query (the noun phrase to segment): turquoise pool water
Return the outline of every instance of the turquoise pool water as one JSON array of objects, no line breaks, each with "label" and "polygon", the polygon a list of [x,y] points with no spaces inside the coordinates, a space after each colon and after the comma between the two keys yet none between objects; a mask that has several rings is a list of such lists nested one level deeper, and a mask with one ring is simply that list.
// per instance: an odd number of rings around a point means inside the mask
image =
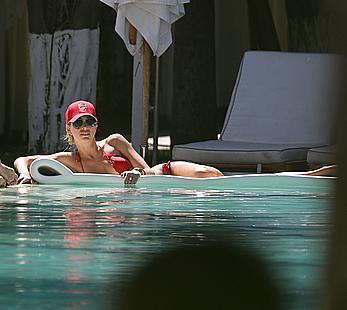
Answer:
[{"label": "turquoise pool water", "polygon": [[329,216],[334,197],[332,190],[333,181],[327,180],[314,182],[301,180],[296,187],[273,178],[263,186],[242,184],[232,188],[202,189],[176,188],[169,184],[161,184],[155,188],[145,187],[106,189],[100,187],[56,186],[37,185],[16,187],[0,190],[0,251],[1,255],[0,274],[0,309],[108,309],[108,294],[119,289],[128,275],[153,254],[158,253],[173,245],[191,244],[217,231],[245,246],[255,249],[268,265],[283,298],[283,309],[316,309],[320,301],[322,283],[329,232]]}]

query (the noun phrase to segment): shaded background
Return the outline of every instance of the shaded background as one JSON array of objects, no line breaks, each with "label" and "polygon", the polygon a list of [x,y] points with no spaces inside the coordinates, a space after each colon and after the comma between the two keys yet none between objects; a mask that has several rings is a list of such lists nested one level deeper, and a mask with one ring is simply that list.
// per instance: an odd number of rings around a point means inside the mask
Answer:
[{"label": "shaded background", "polygon": [[[330,52],[345,53],[347,49],[347,20],[343,18],[336,18],[338,12],[346,11],[347,5],[346,1],[308,0],[304,1],[296,0],[220,0],[216,1],[204,0],[193,0],[185,6],[186,15],[174,24],[174,43],[160,59],[159,126],[159,134],[171,136],[172,144],[184,143],[215,138],[222,126],[225,113],[243,53],[248,49],[317,52]],[[59,5],[79,10],[69,24],[60,24],[61,28],[100,27],[99,63],[96,92],[97,96],[96,103],[101,122],[98,137],[104,137],[111,132],[121,132],[129,139],[131,132],[132,59],[120,38],[114,31],[115,12],[98,0],[66,0],[57,2],[50,0],[20,0],[12,1],[6,0],[4,4],[5,10],[1,10],[0,46],[0,156],[6,160],[8,151],[31,152],[27,149],[28,133],[28,84],[30,80],[28,46],[27,39],[29,28],[44,31],[51,29],[53,24],[59,19]],[[154,82],[155,74],[153,57],[152,65],[150,106],[154,100]],[[150,108],[150,137],[152,128],[151,112]]]}]

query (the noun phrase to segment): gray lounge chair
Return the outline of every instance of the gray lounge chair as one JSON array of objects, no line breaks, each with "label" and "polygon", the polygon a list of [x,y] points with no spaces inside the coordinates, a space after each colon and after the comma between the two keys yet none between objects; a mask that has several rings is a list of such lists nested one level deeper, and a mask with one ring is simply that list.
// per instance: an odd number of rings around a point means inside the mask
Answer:
[{"label": "gray lounge chair", "polygon": [[225,167],[234,165],[253,164],[257,165],[257,171],[260,172],[262,164],[305,162],[307,158],[307,151],[312,148],[331,144],[331,137],[336,104],[341,93],[344,62],[343,56],[328,54],[319,54],[251,51],[245,53],[243,58],[219,139],[173,146],[172,160],[183,160]]}]

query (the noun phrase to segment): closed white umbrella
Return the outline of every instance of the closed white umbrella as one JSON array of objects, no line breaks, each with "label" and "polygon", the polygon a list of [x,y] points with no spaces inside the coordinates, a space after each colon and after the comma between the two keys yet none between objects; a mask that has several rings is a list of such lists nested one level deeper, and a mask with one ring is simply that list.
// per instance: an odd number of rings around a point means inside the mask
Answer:
[{"label": "closed white umbrella", "polygon": [[147,146],[148,130],[148,104],[149,94],[150,48],[155,56],[159,57],[165,52],[172,42],[171,24],[184,15],[184,4],[189,2],[189,0],[100,0],[117,11],[117,15],[115,27],[116,32],[121,36],[130,54],[134,56],[133,83],[132,122],[132,143],[135,149],[140,152],[142,146]]},{"label": "closed white umbrella", "polygon": [[[148,43],[155,56],[161,56],[172,43],[171,24],[172,24],[185,14],[184,4],[189,2],[189,0],[100,0],[117,11],[117,16],[115,28],[116,32],[121,36],[130,54],[134,56],[140,49],[143,43],[143,38]],[[129,33],[131,26],[135,27],[139,34],[136,38],[136,42],[130,42]]]}]

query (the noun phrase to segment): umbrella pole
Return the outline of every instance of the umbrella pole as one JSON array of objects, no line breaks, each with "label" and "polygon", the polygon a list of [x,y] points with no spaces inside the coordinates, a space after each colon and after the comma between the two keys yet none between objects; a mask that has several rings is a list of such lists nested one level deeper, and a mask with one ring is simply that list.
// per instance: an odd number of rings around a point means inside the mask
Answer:
[{"label": "umbrella pole", "polygon": [[158,143],[158,115],[158,110],[159,90],[159,65],[160,65],[159,61],[159,57],[157,55],[156,60],[155,83],[155,96],[154,100],[153,117],[153,144],[152,161],[152,165],[154,165],[157,163]]},{"label": "umbrella pole", "polygon": [[[143,46],[139,52],[134,56],[133,69],[133,84],[132,107],[132,135],[131,141],[134,149],[145,158],[148,142],[148,114],[149,100],[150,78],[150,71],[151,51],[148,43],[143,39]],[[131,25],[129,32],[129,39],[131,44],[136,44],[137,29]]]},{"label": "umbrella pole", "polygon": [[142,156],[145,157],[148,146],[148,129],[149,103],[150,81],[150,70],[151,54],[151,50],[149,45],[145,39],[143,39],[143,102],[142,100],[143,109],[142,132],[143,132],[141,144]]}]

